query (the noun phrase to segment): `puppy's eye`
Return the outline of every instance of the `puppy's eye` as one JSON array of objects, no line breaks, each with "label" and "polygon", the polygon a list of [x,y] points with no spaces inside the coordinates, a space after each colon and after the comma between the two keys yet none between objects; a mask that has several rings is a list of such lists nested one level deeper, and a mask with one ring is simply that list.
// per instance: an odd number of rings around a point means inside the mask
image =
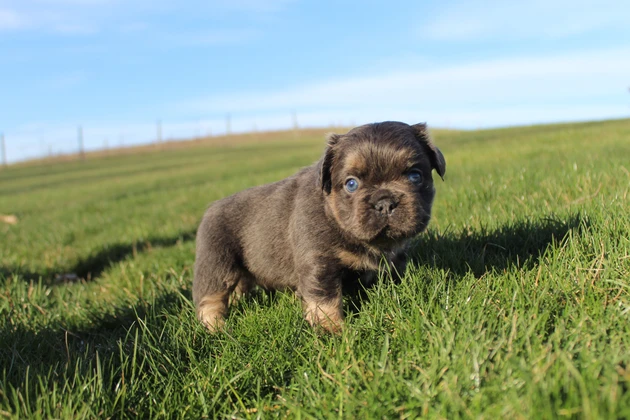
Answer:
[{"label": "puppy's eye", "polygon": [[357,180],[353,178],[348,178],[350,179],[346,180],[345,187],[348,192],[352,193],[356,191],[358,189],[359,185],[358,181]]},{"label": "puppy's eye", "polygon": [[423,182],[423,177],[421,172],[417,170],[413,170],[409,172],[408,172],[407,176],[410,181],[415,184],[419,184]]}]

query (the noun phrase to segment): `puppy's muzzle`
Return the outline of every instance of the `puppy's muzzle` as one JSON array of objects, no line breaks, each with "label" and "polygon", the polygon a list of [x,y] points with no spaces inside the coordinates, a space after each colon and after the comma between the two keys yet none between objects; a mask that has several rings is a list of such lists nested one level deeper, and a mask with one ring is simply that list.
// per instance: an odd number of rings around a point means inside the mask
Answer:
[{"label": "puppy's muzzle", "polygon": [[399,200],[394,197],[389,191],[384,190],[382,191],[378,191],[374,195],[374,200],[373,209],[380,215],[390,217],[399,203]]}]

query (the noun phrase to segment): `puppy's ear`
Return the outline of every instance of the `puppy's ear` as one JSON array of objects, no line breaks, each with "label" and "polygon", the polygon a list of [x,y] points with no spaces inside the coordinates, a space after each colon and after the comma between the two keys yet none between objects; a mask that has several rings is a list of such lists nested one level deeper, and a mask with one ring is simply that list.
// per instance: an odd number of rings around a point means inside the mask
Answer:
[{"label": "puppy's ear", "polygon": [[339,141],[342,136],[338,134],[331,133],[327,137],[327,144],[325,150],[324,155],[321,160],[320,167],[320,172],[319,177],[320,185],[322,189],[326,194],[330,194],[332,187],[332,181],[331,176],[332,166],[334,155],[334,147]]},{"label": "puppy's ear", "polygon": [[425,145],[429,153],[429,156],[432,166],[444,181],[444,177],[446,169],[446,164],[444,156],[441,152],[431,141],[426,123],[419,123],[411,126],[418,141]]}]

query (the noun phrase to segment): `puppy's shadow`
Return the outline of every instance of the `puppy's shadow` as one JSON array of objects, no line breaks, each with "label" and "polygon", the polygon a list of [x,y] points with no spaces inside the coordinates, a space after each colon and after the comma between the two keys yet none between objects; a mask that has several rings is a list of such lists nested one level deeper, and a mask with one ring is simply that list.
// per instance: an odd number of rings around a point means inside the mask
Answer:
[{"label": "puppy's shadow", "polygon": [[[441,235],[431,231],[419,237],[409,251],[409,264],[418,267],[428,266],[449,271],[454,274],[455,282],[471,272],[477,278],[491,271],[502,271],[515,268],[528,270],[538,265],[539,260],[552,245],[561,243],[570,231],[578,232],[588,227],[588,219],[580,214],[574,214],[561,218],[552,215],[534,220],[522,220],[504,225],[492,230],[467,231],[457,232],[448,231]],[[357,281],[350,281],[343,287],[348,299],[345,307],[346,313],[357,313],[370,295],[366,291],[375,284],[362,284]]]},{"label": "puppy's shadow", "polygon": [[[125,260],[149,251],[154,247],[171,247],[181,243],[189,242],[195,240],[197,228],[186,231],[179,232],[171,236],[151,236],[145,239],[111,244],[104,244],[98,249],[71,265],[54,267],[48,270],[34,271],[20,267],[6,266],[0,266],[0,282],[17,274],[23,281],[37,281],[41,279],[45,284],[53,286],[60,284],[70,283],[83,280],[90,281],[97,279],[105,272],[117,264]],[[63,275],[63,273],[71,274],[71,276]]]}]

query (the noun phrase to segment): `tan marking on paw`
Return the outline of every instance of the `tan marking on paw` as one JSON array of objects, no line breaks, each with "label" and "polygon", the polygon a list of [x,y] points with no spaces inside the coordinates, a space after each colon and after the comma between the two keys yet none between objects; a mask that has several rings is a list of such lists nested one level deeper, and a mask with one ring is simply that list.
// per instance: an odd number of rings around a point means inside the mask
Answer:
[{"label": "tan marking on paw", "polygon": [[330,332],[335,333],[340,333],[343,326],[343,315],[340,301],[335,301],[331,302],[307,302],[305,305],[305,316],[311,327],[320,326]]},{"label": "tan marking on paw", "polygon": [[197,309],[197,318],[207,327],[210,332],[215,332],[221,328],[224,324],[224,318],[227,312],[228,302],[228,293],[218,293],[204,296],[199,303]]}]

